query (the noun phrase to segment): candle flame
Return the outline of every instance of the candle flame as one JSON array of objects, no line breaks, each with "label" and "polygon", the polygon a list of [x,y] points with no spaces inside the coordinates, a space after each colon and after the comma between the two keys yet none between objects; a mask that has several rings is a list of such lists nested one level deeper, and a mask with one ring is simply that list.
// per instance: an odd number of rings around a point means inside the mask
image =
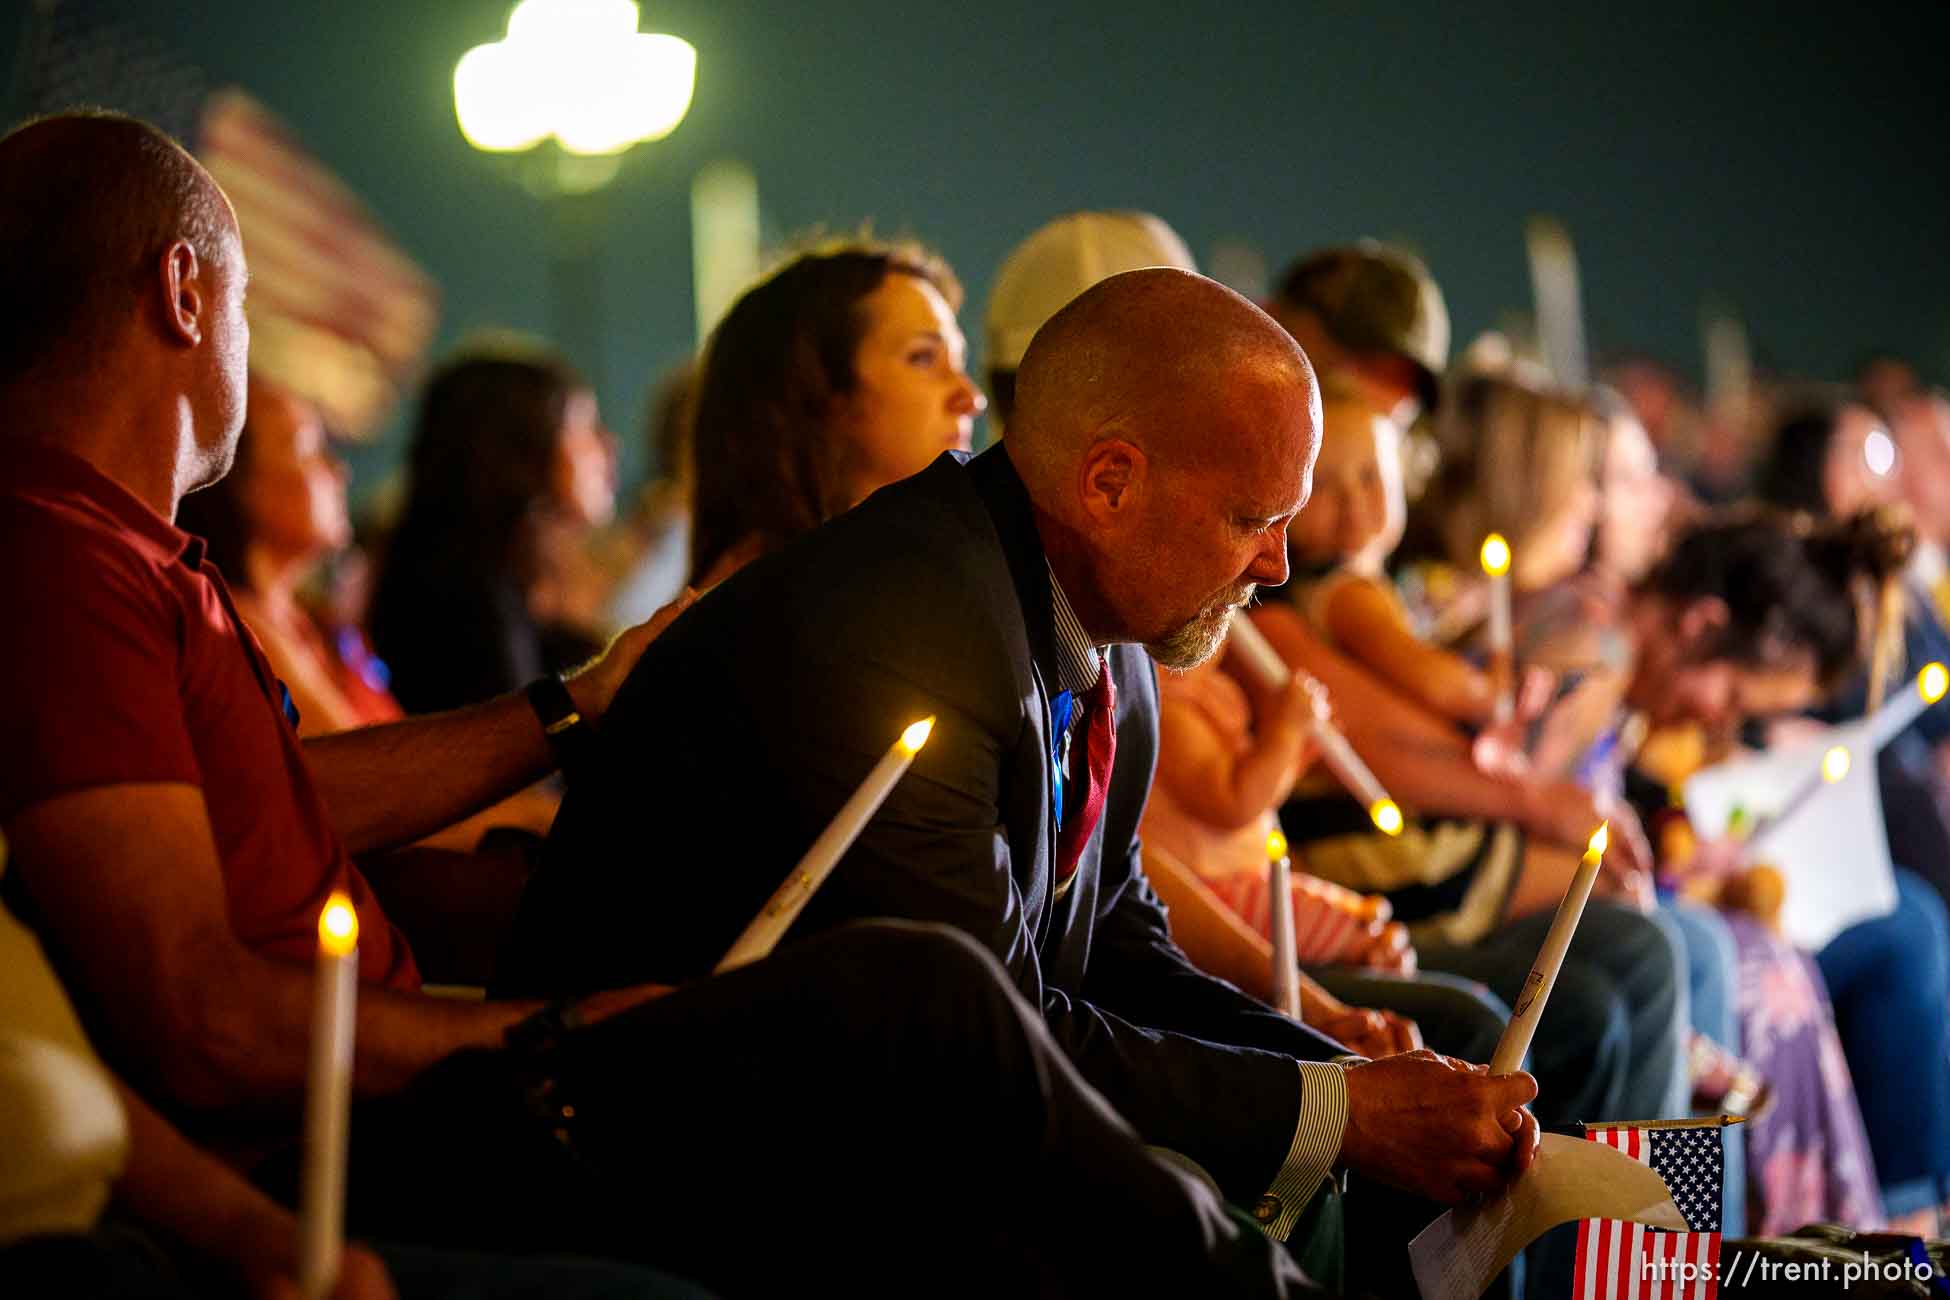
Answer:
[{"label": "candle flame", "polygon": [[1608,845],[1608,821],[1600,825],[1590,839],[1588,846],[1588,853],[1595,855],[1602,856]]},{"label": "candle flame", "polygon": [[1511,562],[1511,549],[1506,539],[1500,533],[1492,533],[1487,536],[1482,544],[1480,556],[1481,564],[1486,574],[1492,577],[1499,577],[1508,572]]},{"label": "candle flame", "polygon": [[1276,861],[1288,855],[1288,841],[1282,831],[1276,828],[1268,834],[1266,846],[1267,855],[1270,861]]},{"label": "candle flame", "polygon": [[335,892],[329,898],[319,918],[319,940],[322,950],[333,956],[345,956],[357,947],[359,925],[357,915],[349,898],[344,894]]},{"label": "candle flame", "polygon": [[1945,696],[1946,690],[1950,690],[1950,670],[1942,663],[1934,662],[1927,665],[1921,670],[1918,680],[1918,689],[1926,704],[1934,704]]},{"label": "candle flame", "polygon": [[1403,831],[1404,819],[1400,809],[1392,800],[1384,798],[1374,802],[1368,811],[1375,826],[1385,834],[1391,836],[1397,836]]},{"label": "candle flame", "polygon": [[1844,746],[1835,746],[1827,751],[1822,760],[1822,775],[1825,781],[1832,784],[1841,781],[1849,772],[1851,761],[1849,752]]},{"label": "candle flame", "polygon": [[934,714],[912,724],[903,731],[898,743],[899,747],[910,756],[918,753],[928,740],[936,720]]}]

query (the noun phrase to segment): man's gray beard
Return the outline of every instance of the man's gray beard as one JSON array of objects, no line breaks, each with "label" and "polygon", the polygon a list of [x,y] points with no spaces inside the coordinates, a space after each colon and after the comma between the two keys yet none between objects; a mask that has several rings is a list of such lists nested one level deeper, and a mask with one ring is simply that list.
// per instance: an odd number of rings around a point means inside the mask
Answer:
[{"label": "man's gray beard", "polygon": [[1166,668],[1182,671],[1197,667],[1213,656],[1224,643],[1231,619],[1237,609],[1252,598],[1253,589],[1249,587],[1239,604],[1226,603],[1207,610],[1160,641],[1147,643],[1146,648],[1157,663]]}]

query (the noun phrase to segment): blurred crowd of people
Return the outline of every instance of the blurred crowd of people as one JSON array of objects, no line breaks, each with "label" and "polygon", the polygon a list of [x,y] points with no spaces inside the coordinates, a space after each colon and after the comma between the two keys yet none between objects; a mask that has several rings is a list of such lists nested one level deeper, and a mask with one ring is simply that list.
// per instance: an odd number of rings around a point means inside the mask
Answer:
[{"label": "blurred crowd of people", "polygon": [[[1726,1113],[1724,1231],[1770,1236],[1816,1221],[1938,1236],[1950,1175],[1950,712],[1928,709],[1874,763],[1897,902],[1806,952],[1781,931],[1782,874],[1747,850],[1748,826],[1689,822],[1680,791],[1696,771],[1858,718],[1950,649],[1950,398],[1886,355],[1842,386],[1769,376],[1706,403],[1660,363],[1627,358],[1575,390],[1499,335],[1456,346],[1438,279],[1413,255],[1373,241],[1304,251],[1258,305],[1203,279],[1183,239],[1150,213],[1075,211],[1026,235],[979,306],[985,373],[970,375],[962,286],[942,256],[916,243],[836,239],[793,250],[731,306],[694,362],[646,384],[652,482],[618,512],[617,439],[573,363],[534,339],[483,337],[437,365],[417,399],[398,505],[354,546],[346,471],[316,410],[247,372],[241,249],[217,187],[158,132],[111,115],[30,124],[0,142],[7,190],[46,196],[0,217],[15,318],[0,390],[8,414],[0,534],[14,545],[0,821],[11,849],[0,921],[0,1278],[101,1273],[122,1294],[198,1294],[209,1283],[285,1295],[308,999],[306,939],[327,892],[346,891],[361,911],[363,980],[349,1225],[379,1249],[348,1254],[337,1295],[437,1294],[424,1279],[478,1279],[469,1294],[654,1295],[769,1293],[791,1283],[965,1291],[1404,1294],[1405,1242],[1436,1213],[1520,1175],[1542,1127]],[[711,979],[712,963],[913,710],[941,717],[931,747],[774,959]],[[1602,822],[1613,845],[1520,1077],[1484,1073],[1579,857]],[[1291,845],[1301,1024],[1276,1014],[1271,834]],[[1319,724],[1338,727],[1406,814],[1389,834],[1319,759]],[[1479,546],[1493,532],[1510,544],[1514,667],[1498,658]],[[1569,1243],[1560,1230],[1499,1285],[1538,1297],[1566,1293]],[[1269,681],[1227,625],[1248,618],[1292,672]],[[82,193],[102,214],[77,223],[57,205]]]}]

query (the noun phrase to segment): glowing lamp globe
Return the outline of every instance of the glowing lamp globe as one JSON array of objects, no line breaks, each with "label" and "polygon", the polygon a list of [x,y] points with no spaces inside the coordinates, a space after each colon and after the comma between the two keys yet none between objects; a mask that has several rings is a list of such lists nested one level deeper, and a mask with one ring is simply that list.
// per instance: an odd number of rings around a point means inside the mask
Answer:
[{"label": "glowing lamp globe", "polygon": [[678,37],[638,32],[638,7],[634,0],[522,0],[511,14],[505,39],[468,50],[454,69],[455,109],[462,133],[474,147],[491,152],[516,152],[533,148],[552,136],[567,153],[586,156],[617,155],[637,143],[666,137],[685,117],[695,88],[696,50]]}]

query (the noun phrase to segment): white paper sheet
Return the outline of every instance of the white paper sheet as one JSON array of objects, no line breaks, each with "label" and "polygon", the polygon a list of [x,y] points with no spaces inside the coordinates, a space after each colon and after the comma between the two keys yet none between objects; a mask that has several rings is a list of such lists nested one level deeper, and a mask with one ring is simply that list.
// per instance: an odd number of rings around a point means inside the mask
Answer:
[{"label": "white paper sheet", "polygon": [[1448,1210],[1414,1238],[1409,1247],[1412,1268],[1423,1300],[1478,1300],[1493,1278],[1521,1251],[1545,1231],[1561,1223],[1591,1218],[1627,1220],[1681,1232],[1688,1228],[1660,1176],[1648,1166],[1605,1144],[1556,1134],[1544,1134],[1536,1161],[1525,1175],[1502,1194],[1475,1208]]},{"label": "white paper sheet", "polygon": [[1702,839],[1722,834],[1735,807],[1745,809],[1750,825],[1773,817],[1819,770],[1824,755],[1837,744],[1848,748],[1851,758],[1849,772],[1841,781],[1824,785],[1798,809],[1755,835],[1753,857],[1779,868],[1787,885],[1780,924],[1787,939],[1808,952],[1817,951],[1849,925],[1891,912],[1898,901],[1880,801],[1875,753],[1893,732],[1894,712],[1888,706],[1876,717],[1833,728],[1810,744],[1733,760],[1700,770],[1685,782],[1683,797],[1688,816]]}]

